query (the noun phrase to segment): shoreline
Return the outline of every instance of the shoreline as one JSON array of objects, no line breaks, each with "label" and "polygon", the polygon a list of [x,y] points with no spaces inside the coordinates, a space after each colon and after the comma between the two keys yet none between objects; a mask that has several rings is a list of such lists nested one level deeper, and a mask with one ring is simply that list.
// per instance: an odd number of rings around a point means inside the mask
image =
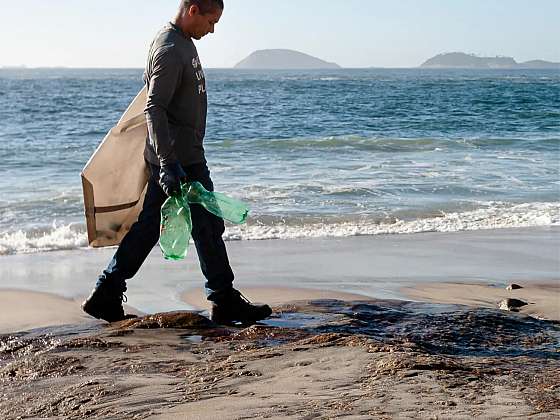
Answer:
[{"label": "shoreline", "polygon": [[[560,247],[560,228],[525,228],[521,229],[449,233],[428,233],[405,235],[387,235],[340,238],[293,240],[240,241],[227,243],[229,257],[236,276],[234,286],[251,299],[265,301],[274,298],[274,293],[261,297],[259,292],[253,296],[253,290],[278,289],[287,293],[294,288],[333,293],[355,300],[355,295],[379,299],[409,299],[402,289],[433,283],[437,284],[457,282],[505,286],[513,282],[527,286],[536,284],[557,282],[560,266],[557,251]],[[114,248],[15,255],[0,257],[0,289],[7,289],[46,293],[74,301],[79,313],[79,303],[89,294],[99,274],[115,252]],[[151,313],[178,310],[191,310],[201,305],[204,281],[193,246],[184,262],[165,261],[156,247],[135,277],[127,283],[128,305],[137,309],[137,313]],[[190,293],[197,295],[197,303],[189,298],[182,299]],[[314,294],[301,295],[307,299],[314,299]],[[61,301],[64,307],[69,301]],[[322,294],[326,298],[335,296]]]}]

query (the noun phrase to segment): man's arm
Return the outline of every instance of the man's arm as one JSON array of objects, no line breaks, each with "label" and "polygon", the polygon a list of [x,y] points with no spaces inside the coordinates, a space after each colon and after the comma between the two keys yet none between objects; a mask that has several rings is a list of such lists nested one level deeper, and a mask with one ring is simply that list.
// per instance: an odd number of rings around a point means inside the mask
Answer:
[{"label": "man's arm", "polygon": [[148,83],[147,100],[145,112],[150,140],[158,157],[161,166],[169,164],[173,164],[178,161],[172,146],[169,132],[168,113],[168,107],[180,83],[182,75],[183,67],[180,58],[177,56],[172,47],[163,47],[155,54],[152,73]]},{"label": "man's arm", "polygon": [[168,107],[180,83],[183,67],[180,58],[176,56],[172,47],[165,47],[156,52],[154,59],[152,74],[148,82],[147,102],[145,112],[150,139],[160,163],[160,174],[159,183],[166,194],[171,196],[179,192],[181,180],[187,177],[178,160],[172,145],[169,133]]}]

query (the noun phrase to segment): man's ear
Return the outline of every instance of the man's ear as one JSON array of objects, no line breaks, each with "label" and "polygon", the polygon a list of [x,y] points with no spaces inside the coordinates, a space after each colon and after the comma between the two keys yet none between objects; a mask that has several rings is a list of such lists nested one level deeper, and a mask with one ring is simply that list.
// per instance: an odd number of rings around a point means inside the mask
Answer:
[{"label": "man's ear", "polygon": [[188,15],[191,17],[196,16],[194,15],[200,14],[200,10],[198,6],[196,5],[190,5],[188,9]]}]

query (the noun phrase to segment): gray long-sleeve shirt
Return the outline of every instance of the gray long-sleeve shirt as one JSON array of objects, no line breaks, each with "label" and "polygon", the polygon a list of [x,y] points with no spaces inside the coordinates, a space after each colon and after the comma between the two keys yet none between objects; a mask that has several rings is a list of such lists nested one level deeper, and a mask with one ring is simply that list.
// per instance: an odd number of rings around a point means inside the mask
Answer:
[{"label": "gray long-sleeve shirt", "polygon": [[147,101],[145,111],[148,129],[148,135],[144,155],[149,162],[158,165],[176,162],[186,165],[205,162],[203,143],[206,125],[207,101],[205,79],[196,48],[191,39],[187,36],[174,24],[168,23],[156,36],[151,45],[144,75],[144,80],[147,87]]}]

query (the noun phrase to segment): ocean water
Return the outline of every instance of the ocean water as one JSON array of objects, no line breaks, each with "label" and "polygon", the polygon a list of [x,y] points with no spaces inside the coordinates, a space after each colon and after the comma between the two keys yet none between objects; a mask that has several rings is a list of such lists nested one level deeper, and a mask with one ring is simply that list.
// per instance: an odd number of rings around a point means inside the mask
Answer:
[{"label": "ocean water", "polygon": [[[251,71],[207,69],[209,110],[206,151],[216,190],[246,201],[252,207],[248,225],[227,227],[227,240],[244,240],[411,233],[433,231],[453,231],[530,226],[560,225],[560,72],[553,70],[486,70],[350,69],[319,71]],[[142,86],[140,69],[0,69],[0,255],[60,249],[72,249],[87,246],[83,213],[80,172],[95,149]]]}]

